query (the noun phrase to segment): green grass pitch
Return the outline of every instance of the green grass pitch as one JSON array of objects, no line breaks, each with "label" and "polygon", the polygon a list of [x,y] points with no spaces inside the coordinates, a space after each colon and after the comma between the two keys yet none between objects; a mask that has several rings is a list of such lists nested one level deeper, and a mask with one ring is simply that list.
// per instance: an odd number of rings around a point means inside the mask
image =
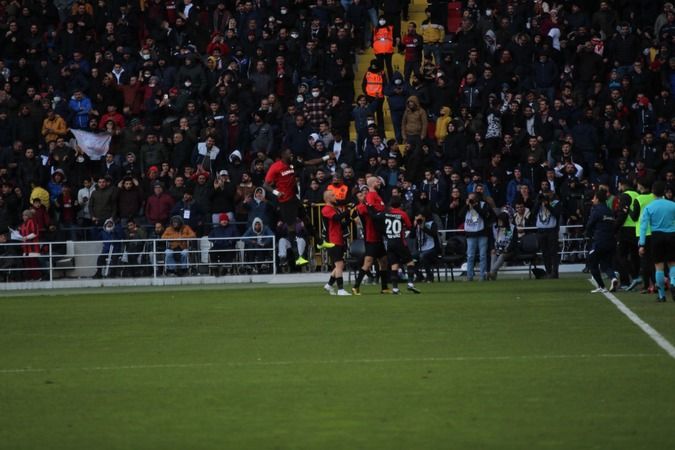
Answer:
[{"label": "green grass pitch", "polygon": [[[461,282],[421,285],[423,295],[381,296],[375,286],[364,286],[362,297],[330,297],[318,285],[296,287],[243,287],[202,290],[191,289],[82,291],[61,295],[0,297],[0,449],[528,449],[663,449],[675,446],[675,361],[600,294],[590,295],[590,283],[581,277],[546,281]],[[652,295],[618,294],[619,298],[671,342],[675,342],[675,303],[656,304]]]}]

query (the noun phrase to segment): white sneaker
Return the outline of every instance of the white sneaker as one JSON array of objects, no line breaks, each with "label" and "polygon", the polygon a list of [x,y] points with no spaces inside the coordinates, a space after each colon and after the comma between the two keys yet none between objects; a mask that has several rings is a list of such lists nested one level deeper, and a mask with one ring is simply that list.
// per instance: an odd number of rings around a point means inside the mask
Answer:
[{"label": "white sneaker", "polygon": [[331,295],[336,295],[336,293],[332,286],[328,285],[330,284],[325,284],[324,286],[324,290],[325,290]]},{"label": "white sneaker", "polygon": [[336,295],[339,296],[351,296],[351,294],[344,289],[339,289],[341,290],[338,290]]},{"label": "white sneaker", "polygon": [[590,291],[592,293],[606,293],[607,291],[607,289],[599,287],[595,289]]},{"label": "white sneaker", "polygon": [[611,281],[609,292],[616,292],[617,288],[619,285],[619,281],[617,278],[613,278]]}]

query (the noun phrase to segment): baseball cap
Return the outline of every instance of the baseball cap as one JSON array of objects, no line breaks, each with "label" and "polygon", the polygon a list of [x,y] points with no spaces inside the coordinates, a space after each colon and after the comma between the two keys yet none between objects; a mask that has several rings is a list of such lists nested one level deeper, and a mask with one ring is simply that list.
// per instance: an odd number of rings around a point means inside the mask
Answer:
[{"label": "baseball cap", "polygon": [[224,170],[219,171],[218,174],[220,176],[229,176],[229,172],[228,171],[223,169]]}]

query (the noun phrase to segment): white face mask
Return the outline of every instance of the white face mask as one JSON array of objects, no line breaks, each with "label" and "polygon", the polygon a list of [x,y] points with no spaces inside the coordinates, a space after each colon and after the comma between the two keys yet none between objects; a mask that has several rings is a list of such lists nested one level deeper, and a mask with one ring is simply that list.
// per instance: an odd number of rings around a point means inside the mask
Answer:
[{"label": "white face mask", "polygon": [[185,87],[190,87],[192,83],[187,81],[184,83]]},{"label": "white face mask", "polygon": [[378,22],[380,26],[382,26],[386,25],[386,20],[382,19],[380,20],[378,21],[380,22]]},{"label": "white face mask", "polygon": [[312,97],[316,98],[319,97],[320,93],[321,92],[312,92]]},{"label": "white face mask", "polygon": [[304,100],[303,96],[297,96],[296,99],[297,102],[300,103],[304,101]]},{"label": "white face mask", "polygon": [[489,17],[492,15],[492,11],[491,9],[487,9],[485,12],[485,14],[488,18]]},{"label": "white face mask", "polygon": [[300,36],[299,35],[298,33],[292,33],[290,34],[291,38],[296,39]]},{"label": "white face mask", "polygon": [[113,227],[111,226],[106,226],[105,229],[108,233],[109,232],[113,231]]},{"label": "white face mask", "polygon": [[150,55],[148,54],[142,54],[142,59],[144,60],[148,60],[150,59]]},{"label": "white face mask", "polygon": [[281,8],[280,13],[283,15],[287,14],[287,9],[282,9]]}]

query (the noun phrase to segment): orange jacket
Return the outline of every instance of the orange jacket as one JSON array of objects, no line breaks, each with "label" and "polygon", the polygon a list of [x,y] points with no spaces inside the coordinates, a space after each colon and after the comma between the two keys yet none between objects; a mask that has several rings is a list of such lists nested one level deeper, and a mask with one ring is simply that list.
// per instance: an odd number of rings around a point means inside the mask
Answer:
[{"label": "orange jacket", "polygon": [[383,88],[384,80],[382,74],[369,71],[367,71],[365,75],[365,94],[370,97],[379,98],[383,98]]},{"label": "orange jacket", "polygon": [[333,184],[329,184],[326,190],[334,192],[338,205],[343,204],[348,200],[349,191],[349,187],[345,184],[340,184],[338,187]]},{"label": "orange jacket", "polygon": [[380,27],[375,30],[373,37],[373,50],[375,54],[393,54],[394,50],[394,45],[393,26],[389,25],[390,26]]},{"label": "orange jacket", "polygon": [[176,230],[173,226],[169,226],[162,235],[162,239],[169,240],[166,246],[173,250],[183,250],[188,248],[188,240],[174,240],[179,238],[187,239],[191,239],[196,237],[195,232],[187,225],[182,225],[181,230]]}]

